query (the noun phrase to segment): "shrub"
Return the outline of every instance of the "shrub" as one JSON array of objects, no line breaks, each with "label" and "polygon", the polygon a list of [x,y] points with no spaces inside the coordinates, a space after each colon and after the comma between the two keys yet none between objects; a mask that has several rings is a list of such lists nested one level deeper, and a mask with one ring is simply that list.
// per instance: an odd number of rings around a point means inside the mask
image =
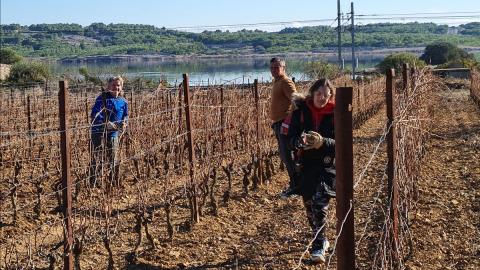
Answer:
[{"label": "shrub", "polygon": [[304,71],[306,75],[312,79],[325,78],[327,78],[332,79],[338,77],[340,74],[340,70],[338,66],[334,64],[329,63],[323,60],[319,61],[311,62],[308,62],[305,66]]},{"label": "shrub", "polygon": [[88,71],[87,67],[80,67],[79,69],[79,73],[84,76],[85,80],[91,82],[96,85],[102,86],[102,82],[100,78],[98,76],[94,76],[90,75],[89,71]]},{"label": "shrub", "polygon": [[392,54],[384,58],[376,67],[383,75],[389,69],[393,68],[396,72],[400,72],[402,68],[403,63],[407,63],[412,67],[414,66],[418,68],[421,68],[425,66],[425,62],[419,59],[416,55],[409,53],[400,53],[396,54]]},{"label": "shrub", "polygon": [[479,62],[474,59],[461,59],[457,60],[453,60],[438,66],[438,68],[465,68],[476,69],[480,68],[480,62]]},{"label": "shrub", "polygon": [[22,84],[28,84],[34,82],[42,82],[46,80],[50,75],[49,69],[46,64],[41,63],[37,62],[22,62],[17,63],[12,66],[8,80],[15,83]]},{"label": "shrub", "polygon": [[0,50],[0,63],[3,64],[14,64],[21,61],[22,60],[22,56],[18,55],[13,49],[9,48],[3,48],[1,49]]}]

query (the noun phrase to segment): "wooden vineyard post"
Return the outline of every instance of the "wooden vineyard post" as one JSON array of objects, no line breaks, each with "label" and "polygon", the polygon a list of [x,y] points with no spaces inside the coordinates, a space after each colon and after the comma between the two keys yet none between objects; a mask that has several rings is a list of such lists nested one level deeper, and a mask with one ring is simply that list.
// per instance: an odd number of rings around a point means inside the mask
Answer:
[{"label": "wooden vineyard post", "polygon": [[409,72],[410,72],[408,63],[403,63],[402,75],[403,81],[403,88],[405,96],[408,97],[410,96],[409,90],[410,88],[410,76]]},{"label": "wooden vineyard post", "polygon": [[14,92],[13,88],[10,88],[10,103],[11,105],[9,106],[13,106],[14,104]]},{"label": "wooden vineyard post", "polygon": [[186,121],[188,149],[190,168],[189,173],[190,171],[191,205],[191,222],[196,223],[200,222],[199,217],[196,187],[195,175],[194,152],[194,147],[192,129],[191,117],[190,108],[189,85],[188,75],[183,73],[183,80],[184,100]]},{"label": "wooden vineyard post", "polygon": [[263,173],[263,168],[261,160],[262,160],[261,154],[260,143],[260,108],[259,104],[258,83],[258,79],[254,79],[254,94],[255,98],[256,118],[256,150],[257,154],[258,170],[258,180],[260,184],[264,184]]},{"label": "wooden vineyard post", "polygon": [[129,117],[132,117],[134,113],[134,108],[135,110],[134,105],[135,107],[134,100],[134,92],[133,87],[130,93],[130,104],[131,104],[129,113]]},{"label": "wooden vineyard post", "polygon": [[44,96],[46,96],[48,91],[48,79],[46,79],[45,83],[44,92]]},{"label": "wooden vineyard post", "polygon": [[173,110],[174,106],[172,100],[172,93],[170,89],[168,92],[168,104],[167,102],[168,106],[167,107],[169,111],[170,117],[170,119],[173,123]]},{"label": "wooden vineyard post", "polygon": [[222,157],[225,153],[225,117],[224,98],[224,89],[222,86],[220,89],[220,93],[221,105],[220,112],[221,138],[221,149]]},{"label": "wooden vineyard post", "polygon": [[351,270],[355,269],[354,215],[353,202],[353,139],[352,116],[352,99],[353,87],[341,87],[336,89],[335,109],[334,113],[335,139],[336,175],[336,199],[337,233],[338,237],[337,252],[337,270]]},{"label": "wooden vineyard post", "polygon": [[411,91],[414,91],[416,87],[416,79],[417,75],[416,73],[416,69],[415,67],[411,67],[410,70],[410,79],[411,87],[410,85]]},{"label": "wooden vineyard post", "polygon": [[180,84],[178,90],[178,101],[177,99],[178,105],[178,121],[179,129],[178,133],[180,134],[183,132],[182,117],[182,90],[181,86],[183,86],[183,90],[184,88],[183,84]]},{"label": "wooden vineyard post", "polygon": [[32,153],[32,139],[31,134],[32,136],[31,116],[31,102],[30,95],[28,95],[27,98],[27,112],[28,128],[29,142],[29,146],[30,156]]},{"label": "wooden vineyard post", "polygon": [[361,102],[360,97],[361,93],[360,88],[360,84],[356,84],[357,89],[356,90],[356,110],[357,112],[361,110]]},{"label": "wooden vineyard post", "polygon": [[388,129],[387,138],[387,153],[388,161],[387,166],[388,188],[387,187],[389,205],[390,219],[389,233],[391,244],[391,249],[395,259],[397,256],[396,252],[398,245],[398,185],[395,170],[395,154],[397,149],[396,142],[396,128],[394,115],[395,109],[394,95],[395,83],[394,79],[395,73],[394,69],[388,69],[386,76],[386,94],[387,116],[387,125]]},{"label": "wooden vineyard post", "polygon": [[64,220],[64,251],[63,255],[64,263],[64,270],[73,270],[73,252],[72,254],[73,240],[72,215],[72,184],[70,168],[70,140],[69,133],[67,129],[68,117],[68,113],[67,109],[69,106],[67,97],[68,97],[68,81],[60,81],[59,86],[60,90],[58,95],[59,99],[59,109],[61,145],[61,149],[62,181],[63,212]]}]

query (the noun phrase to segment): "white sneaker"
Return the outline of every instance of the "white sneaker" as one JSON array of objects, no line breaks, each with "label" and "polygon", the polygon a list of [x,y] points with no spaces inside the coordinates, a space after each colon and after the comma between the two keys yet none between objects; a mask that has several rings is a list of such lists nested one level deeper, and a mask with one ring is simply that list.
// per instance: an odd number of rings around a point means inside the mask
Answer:
[{"label": "white sneaker", "polygon": [[329,247],[329,243],[328,240],[324,240],[322,247],[318,249],[313,250],[310,255],[312,261],[316,263],[323,262],[327,261],[326,260],[326,253]]}]

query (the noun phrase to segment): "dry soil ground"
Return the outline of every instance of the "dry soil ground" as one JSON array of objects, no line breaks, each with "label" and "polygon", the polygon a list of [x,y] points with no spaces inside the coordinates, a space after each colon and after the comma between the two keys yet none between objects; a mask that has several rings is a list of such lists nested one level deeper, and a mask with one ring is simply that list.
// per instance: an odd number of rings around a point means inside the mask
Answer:
[{"label": "dry soil ground", "polygon": [[[418,201],[413,207],[410,231],[413,241],[411,256],[404,261],[405,269],[480,269],[480,129],[480,110],[469,97],[469,91],[464,89],[439,92],[434,109],[433,124],[418,184]],[[327,269],[326,265],[312,265],[307,259],[299,263],[310,237],[310,235],[300,197],[281,200],[277,195],[287,182],[285,174],[281,172],[276,174],[272,182],[247,196],[238,195],[227,205],[221,205],[218,217],[207,215],[189,232],[178,232],[172,243],[162,242],[155,251],[143,250],[137,264],[124,266],[128,269],[294,269]],[[357,269],[370,269],[382,224],[375,217],[382,208],[378,205],[382,197],[385,163],[385,147],[381,146],[371,161],[371,165],[355,191],[356,236],[358,242]],[[383,131],[385,118],[383,109],[354,132],[355,170],[356,180],[363,167],[371,157]],[[335,231],[334,224],[335,202],[331,204],[328,236],[333,240]],[[335,269],[335,255],[328,268]]]}]

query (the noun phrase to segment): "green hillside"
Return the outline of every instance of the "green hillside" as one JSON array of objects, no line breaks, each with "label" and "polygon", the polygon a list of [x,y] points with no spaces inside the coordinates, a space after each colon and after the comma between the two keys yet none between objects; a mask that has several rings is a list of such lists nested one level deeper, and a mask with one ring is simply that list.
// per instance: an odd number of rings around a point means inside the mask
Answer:
[{"label": "green hillside", "polygon": [[[211,55],[226,54],[304,52],[314,52],[335,50],[337,44],[335,27],[319,26],[296,28],[286,28],[278,32],[268,32],[257,30],[244,30],[233,32],[216,30],[199,33],[185,32],[147,25],[131,24],[112,24],[94,23],[86,27],[76,24],[38,24],[27,26],[22,26],[17,24],[1,25],[1,41],[2,47],[11,47],[23,56],[60,58],[65,57],[119,54],[147,54],[180,55],[203,54]],[[471,23],[453,27],[428,23],[412,23],[402,24],[381,23],[356,26],[356,43],[357,47],[373,48],[412,47],[422,46],[437,41],[447,41],[457,45],[470,46],[480,46],[480,23]],[[348,29],[344,29],[343,34],[344,46],[349,46],[350,36]]]}]

